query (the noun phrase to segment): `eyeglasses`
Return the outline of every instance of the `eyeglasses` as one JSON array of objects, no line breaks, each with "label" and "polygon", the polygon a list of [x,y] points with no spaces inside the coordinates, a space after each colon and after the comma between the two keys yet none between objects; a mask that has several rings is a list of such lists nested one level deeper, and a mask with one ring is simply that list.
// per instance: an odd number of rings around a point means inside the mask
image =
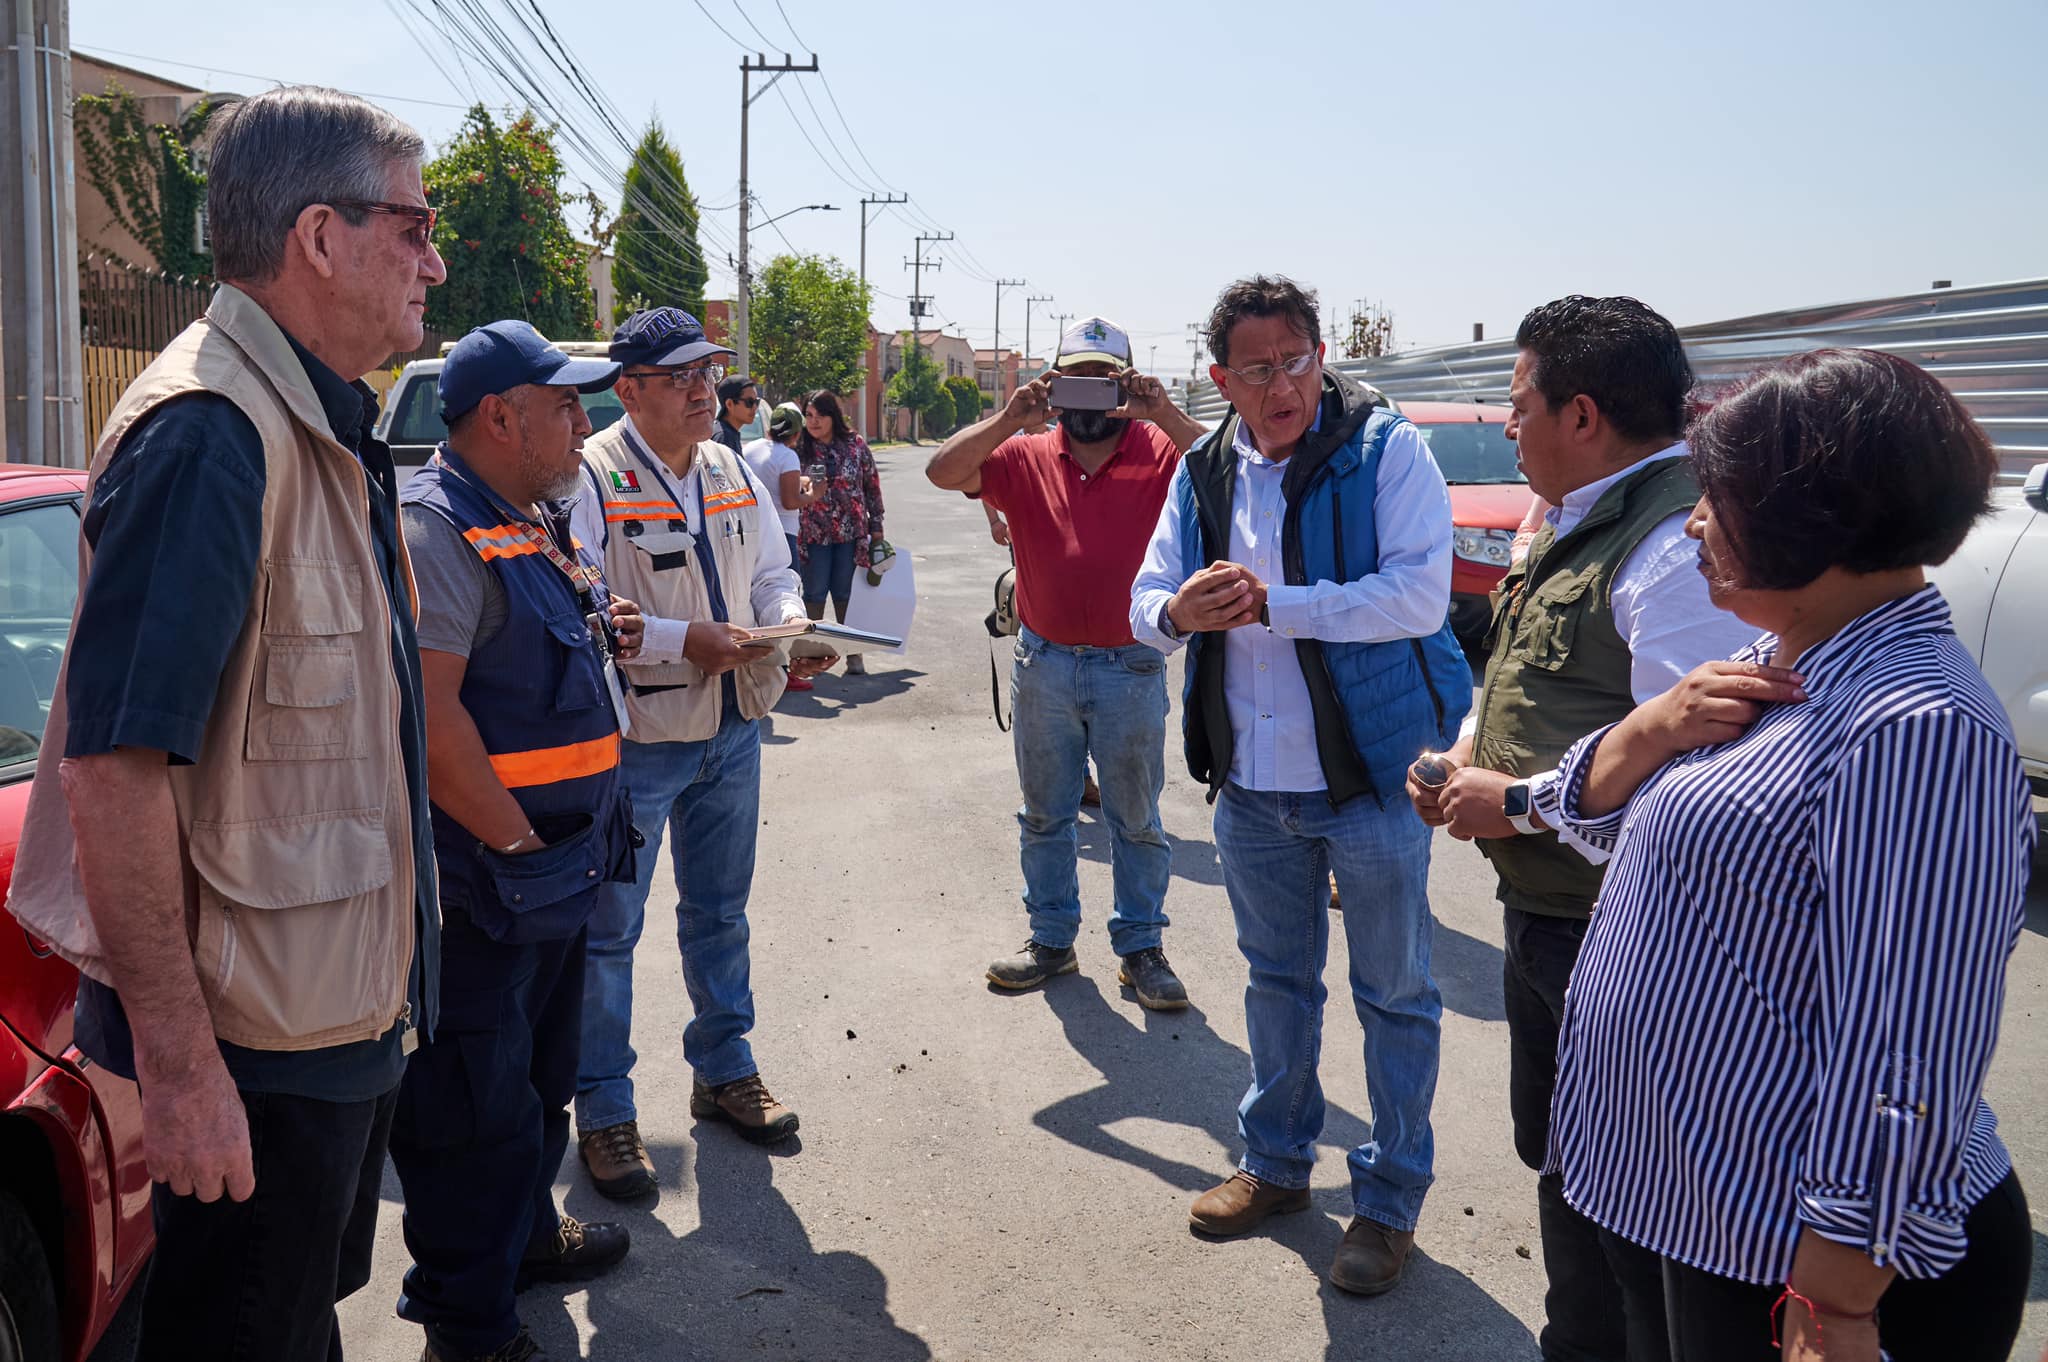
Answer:
[{"label": "eyeglasses", "polygon": [[1300,377],[1310,371],[1317,359],[1316,354],[1312,351],[1285,361],[1278,365],[1265,364],[1248,366],[1242,369],[1223,366],[1225,370],[1249,386],[1264,386],[1270,384],[1277,375],[1283,372],[1290,377]]},{"label": "eyeglasses", "polygon": [[415,225],[406,233],[415,246],[424,247],[428,244],[438,220],[438,210],[430,206],[347,199],[327,200],[332,206],[389,216],[411,219]]},{"label": "eyeglasses", "polygon": [[726,370],[723,365],[714,363],[698,367],[663,368],[624,373],[622,377],[652,383],[664,380],[675,389],[684,390],[700,383],[713,388],[725,378]]},{"label": "eyeglasses", "polygon": [[751,409],[758,407],[761,399],[757,397],[751,398],[743,398],[732,399],[734,404],[744,406]]}]

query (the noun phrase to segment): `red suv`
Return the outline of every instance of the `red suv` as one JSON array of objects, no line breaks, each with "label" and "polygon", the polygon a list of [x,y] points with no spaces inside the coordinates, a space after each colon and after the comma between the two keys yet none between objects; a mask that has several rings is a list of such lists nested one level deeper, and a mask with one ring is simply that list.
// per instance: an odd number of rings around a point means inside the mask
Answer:
[{"label": "red suv", "polygon": [[1420,429],[1448,485],[1453,521],[1453,566],[1450,620],[1460,643],[1475,651],[1483,641],[1491,618],[1490,593],[1507,571],[1514,537],[1534,498],[1517,463],[1517,445],[1504,434],[1509,409],[1503,405],[1467,402],[1401,401],[1397,409]]},{"label": "red suv", "polygon": [[[0,1359],[77,1362],[87,1356],[138,1278],[153,1244],[149,1179],[142,1153],[140,1098],[135,1085],[92,1064],[71,1044],[77,972],[7,916],[0,914],[0,1088],[8,1097],[0,1128]],[[36,759],[68,636],[78,585],[78,538],[85,474],[66,470],[0,464],[0,891],[11,876]]]}]

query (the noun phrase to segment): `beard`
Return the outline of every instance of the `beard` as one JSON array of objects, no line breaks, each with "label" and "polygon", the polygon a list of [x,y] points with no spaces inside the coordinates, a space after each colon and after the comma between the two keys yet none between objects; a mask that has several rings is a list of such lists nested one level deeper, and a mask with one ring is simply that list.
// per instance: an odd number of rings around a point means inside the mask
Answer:
[{"label": "beard", "polygon": [[1112,418],[1102,411],[1082,410],[1062,410],[1058,421],[1066,431],[1071,441],[1090,444],[1119,438],[1128,424],[1128,418]]},{"label": "beard", "polygon": [[519,464],[522,480],[533,490],[536,501],[559,500],[575,494],[582,480],[580,462],[571,462],[567,468],[562,468],[557,458],[542,450],[523,432]]}]

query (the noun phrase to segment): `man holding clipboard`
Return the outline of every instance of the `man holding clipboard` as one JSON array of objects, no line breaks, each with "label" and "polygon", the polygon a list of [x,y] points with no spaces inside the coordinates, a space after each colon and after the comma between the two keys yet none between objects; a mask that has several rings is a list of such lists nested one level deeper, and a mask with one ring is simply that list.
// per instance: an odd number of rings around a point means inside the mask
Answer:
[{"label": "man holding clipboard", "polygon": [[[725,1121],[757,1144],[793,1135],[798,1118],[765,1090],[746,1038],[753,1022],[746,911],[754,868],[759,798],[759,725],[785,689],[784,653],[775,641],[750,643],[749,630],[807,619],[773,498],[738,455],[714,439],[719,384],[732,351],[707,339],[695,317],[664,306],[629,317],[611,341],[610,357],[624,366],[617,389],[627,416],[585,444],[585,489],[573,523],[578,540],[598,547],[607,580],[646,608],[647,634],[637,662],[623,669],[631,685],[623,768],[644,845],[636,854],[636,882],[608,886],[590,925],[577,1103],[580,1153],[600,1193],[619,1199],[654,1189],[655,1171],[639,1133],[631,1080],[632,960],[666,831],[672,830],[684,979],[695,1014],[682,1040],[693,1073],[692,1116]],[[837,659],[828,652],[788,663],[795,676],[813,675]]]}]

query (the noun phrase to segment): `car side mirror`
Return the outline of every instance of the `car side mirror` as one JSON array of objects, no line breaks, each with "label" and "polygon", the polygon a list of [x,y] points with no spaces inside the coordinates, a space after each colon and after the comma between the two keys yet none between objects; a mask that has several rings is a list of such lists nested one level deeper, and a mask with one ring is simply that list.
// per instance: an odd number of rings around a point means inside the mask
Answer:
[{"label": "car side mirror", "polygon": [[2027,474],[2024,485],[2023,494],[2025,501],[2037,511],[2048,512],[2048,463],[2040,463],[2034,465]]}]

